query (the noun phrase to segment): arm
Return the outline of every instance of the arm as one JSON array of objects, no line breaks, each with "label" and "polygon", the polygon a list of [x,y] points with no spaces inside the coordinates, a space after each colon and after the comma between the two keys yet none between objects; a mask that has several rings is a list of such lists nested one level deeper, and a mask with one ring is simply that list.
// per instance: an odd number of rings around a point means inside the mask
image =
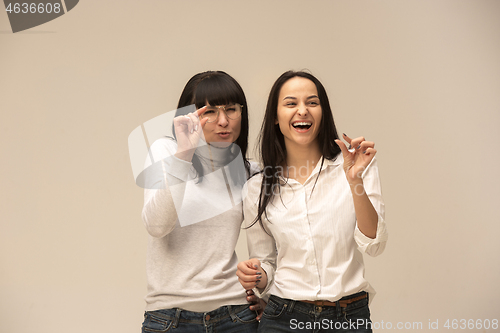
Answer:
[{"label": "arm", "polygon": [[173,121],[177,139],[177,143],[166,139],[158,140],[151,146],[142,177],[145,189],[142,217],[148,232],[151,236],[160,238],[165,236],[175,228],[178,218],[176,210],[180,210],[183,202],[185,189],[189,171],[192,165],[191,160],[198,145],[199,140],[203,137],[203,129],[207,121],[198,119],[205,110],[205,106],[189,114],[175,117]]},{"label": "arm", "polygon": [[[377,160],[374,158],[363,175],[363,189],[364,195],[369,201],[371,208],[375,212],[375,217],[371,217],[370,223],[375,219],[375,225],[376,225],[374,237],[368,237],[361,224],[357,208],[356,208],[357,223],[354,236],[360,250],[372,256],[376,256],[380,254],[384,251],[388,237],[388,234],[385,222],[385,206],[382,198],[380,181],[378,169]],[[360,192],[361,188],[358,188],[358,195]],[[356,192],[352,197],[357,196]],[[360,209],[364,209],[362,205]],[[361,221],[365,222],[366,220]]]},{"label": "arm", "polygon": [[344,138],[354,148],[351,152],[347,148],[340,140],[335,140],[341,149],[344,159],[344,170],[351,189],[357,222],[355,233],[355,239],[362,251],[373,256],[375,256],[383,252],[387,239],[387,232],[384,220],[385,211],[381,193],[380,182],[378,174],[378,168],[374,158],[377,151],[374,148],[374,143],[367,141],[362,137],[351,140],[349,137],[344,134]]},{"label": "arm", "polygon": [[148,232],[151,236],[160,238],[165,236],[173,230],[177,223],[177,210],[182,204],[188,174],[192,163],[181,160],[174,156],[177,149],[175,142],[167,139],[161,139],[152,144],[145,166],[144,175],[145,182],[144,201],[144,206],[142,212],[142,218]]},{"label": "arm", "polygon": [[[244,288],[247,289],[257,287],[258,292],[263,294],[267,293],[274,279],[274,274],[276,267],[276,247],[274,238],[266,233],[262,228],[258,222],[246,230],[247,236],[247,242],[250,259],[239,264],[237,274]],[[244,226],[247,227],[252,224],[257,214],[258,198],[260,194],[260,183],[258,179],[253,179],[246,183],[243,192],[246,196],[244,200]]]}]

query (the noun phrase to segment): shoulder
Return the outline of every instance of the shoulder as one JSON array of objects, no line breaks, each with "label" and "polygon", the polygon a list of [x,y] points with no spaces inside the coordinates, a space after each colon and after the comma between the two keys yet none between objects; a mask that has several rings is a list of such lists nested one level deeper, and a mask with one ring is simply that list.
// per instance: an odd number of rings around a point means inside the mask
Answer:
[{"label": "shoulder", "polygon": [[260,166],[257,162],[253,161],[248,161],[250,164],[249,177],[247,178],[251,178],[255,175],[261,172],[261,170]]},{"label": "shoulder", "polygon": [[252,175],[245,184],[243,189],[244,195],[245,196],[254,197],[259,195],[260,193],[260,189],[262,181],[262,172],[259,170],[257,174]]}]

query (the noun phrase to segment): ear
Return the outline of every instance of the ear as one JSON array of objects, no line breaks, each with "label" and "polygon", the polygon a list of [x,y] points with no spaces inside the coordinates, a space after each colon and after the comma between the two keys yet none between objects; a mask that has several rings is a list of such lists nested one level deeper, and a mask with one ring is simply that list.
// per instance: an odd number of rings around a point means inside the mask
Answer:
[{"label": "ear", "polygon": [[276,126],[279,122],[277,118],[275,120],[275,124]]}]

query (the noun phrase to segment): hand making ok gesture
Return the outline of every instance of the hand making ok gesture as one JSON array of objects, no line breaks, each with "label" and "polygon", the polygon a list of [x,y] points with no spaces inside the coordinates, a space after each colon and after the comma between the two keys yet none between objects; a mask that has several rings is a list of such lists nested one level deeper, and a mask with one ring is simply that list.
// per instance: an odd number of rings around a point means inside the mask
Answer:
[{"label": "hand making ok gesture", "polygon": [[364,137],[360,137],[352,139],[345,134],[343,134],[343,138],[350,145],[349,150],[341,140],[337,139],[335,141],[340,148],[342,152],[344,160],[344,164],[343,167],[349,184],[359,183],[362,179],[361,177],[363,172],[367,167],[374,157],[377,151],[374,148],[374,142],[366,141]]}]

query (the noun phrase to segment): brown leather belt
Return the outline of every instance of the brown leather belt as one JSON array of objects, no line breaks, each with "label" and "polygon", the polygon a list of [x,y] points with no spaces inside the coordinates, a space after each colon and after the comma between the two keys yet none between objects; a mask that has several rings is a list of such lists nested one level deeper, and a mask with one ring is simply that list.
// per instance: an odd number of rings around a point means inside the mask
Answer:
[{"label": "brown leather belt", "polygon": [[[321,300],[314,301],[304,300],[299,301],[302,302],[310,304],[314,304],[314,305],[319,307],[328,306],[336,306],[336,302],[325,301]],[[336,301],[340,304],[340,307],[347,307],[347,305],[359,300],[367,298],[367,293],[364,294],[350,299]]]}]

